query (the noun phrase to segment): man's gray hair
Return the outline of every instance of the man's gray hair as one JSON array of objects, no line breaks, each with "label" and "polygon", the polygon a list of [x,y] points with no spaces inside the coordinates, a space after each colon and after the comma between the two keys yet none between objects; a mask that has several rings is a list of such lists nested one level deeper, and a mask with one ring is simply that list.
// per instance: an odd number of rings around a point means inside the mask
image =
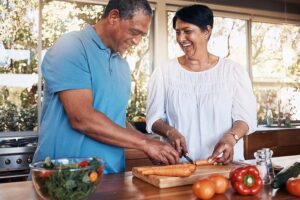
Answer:
[{"label": "man's gray hair", "polygon": [[107,5],[103,14],[102,19],[106,18],[111,10],[116,9],[119,11],[120,18],[123,19],[130,19],[134,16],[137,11],[143,11],[144,14],[150,16],[152,16],[152,10],[147,0],[110,0]]}]

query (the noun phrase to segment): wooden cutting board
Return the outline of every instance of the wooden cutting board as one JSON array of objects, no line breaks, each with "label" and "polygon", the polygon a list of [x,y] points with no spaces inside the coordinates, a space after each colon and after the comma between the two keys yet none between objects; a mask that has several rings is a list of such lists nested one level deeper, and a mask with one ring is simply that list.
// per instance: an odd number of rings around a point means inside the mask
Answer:
[{"label": "wooden cutting board", "polygon": [[197,166],[197,170],[188,177],[171,177],[167,176],[149,175],[143,175],[137,170],[142,167],[134,167],[132,170],[132,175],[136,177],[159,188],[168,188],[178,186],[193,184],[197,179],[216,173],[221,174],[229,178],[229,174],[232,168],[237,165],[230,164],[228,165],[217,165]]}]

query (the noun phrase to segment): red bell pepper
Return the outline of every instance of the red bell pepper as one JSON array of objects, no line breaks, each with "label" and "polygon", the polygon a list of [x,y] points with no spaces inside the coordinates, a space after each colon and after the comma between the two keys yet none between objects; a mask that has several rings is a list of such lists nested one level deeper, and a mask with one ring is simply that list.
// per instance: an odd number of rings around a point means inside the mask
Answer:
[{"label": "red bell pepper", "polygon": [[233,170],[230,174],[230,178],[233,189],[242,195],[254,195],[256,194],[262,189],[263,185],[262,179],[260,177],[258,169],[254,166],[243,166],[245,167],[240,167]]}]

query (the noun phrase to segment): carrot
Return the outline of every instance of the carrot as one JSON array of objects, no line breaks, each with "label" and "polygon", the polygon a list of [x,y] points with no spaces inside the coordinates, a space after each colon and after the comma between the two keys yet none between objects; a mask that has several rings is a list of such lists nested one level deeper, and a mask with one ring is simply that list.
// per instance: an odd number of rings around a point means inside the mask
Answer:
[{"label": "carrot", "polygon": [[190,171],[193,172],[195,171],[196,167],[195,165],[191,164],[184,163],[182,164],[171,165],[159,166],[153,166],[143,167],[139,167],[138,166],[137,171],[141,173],[142,172],[146,170],[152,169],[156,169],[156,168],[160,169],[164,168],[166,169],[181,168],[189,167]]},{"label": "carrot", "polygon": [[141,173],[144,175],[153,175],[168,176],[181,177],[185,177],[190,176],[192,172],[190,171],[189,167],[182,167],[180,168],[154,168],[146,170]]},{"label": "carrot", "polygon": [[196,165],[190,164],[189,165],[189,169],[191,172],[192,174],[196,169]]},{"label": "carrot", "polygon": [[207,160],[196,160],[195,162],[197,166],[208,165],[212,165],[212,163],[211,163]]}]

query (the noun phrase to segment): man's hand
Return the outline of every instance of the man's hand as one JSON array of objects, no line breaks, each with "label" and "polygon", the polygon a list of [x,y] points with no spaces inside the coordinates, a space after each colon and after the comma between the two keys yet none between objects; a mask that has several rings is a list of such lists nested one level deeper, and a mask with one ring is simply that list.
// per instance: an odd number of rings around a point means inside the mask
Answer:
[{"label": "man's hand", "polygon": [[167,131],[166,135],[170,143],[173,146],[174,150],[175,148],[181,157],[181,154],[186,154],[188,153],[184,136],[180,135],[182,134],[178,132],[177,129],[173,128]]},{"label": "man's hand", "polygon": [[228,134],[225,134],[223,138],[217,143],[214,149],[213,153],[209,158],[210,162],[214,163],[214,162],[226,164],[232,162],[234,153],[234,146],[236,142],[232,136]]},{"label": "man's hand", "polygon": [[179,163],[179,153],[170,145],[166,143],[156,140],[152,139],[149,139],[146,141],[146,145],[144,145],[144,151],[150,158],[150,160],[154,163],[162,163],[166,165],[175,164]]}]

